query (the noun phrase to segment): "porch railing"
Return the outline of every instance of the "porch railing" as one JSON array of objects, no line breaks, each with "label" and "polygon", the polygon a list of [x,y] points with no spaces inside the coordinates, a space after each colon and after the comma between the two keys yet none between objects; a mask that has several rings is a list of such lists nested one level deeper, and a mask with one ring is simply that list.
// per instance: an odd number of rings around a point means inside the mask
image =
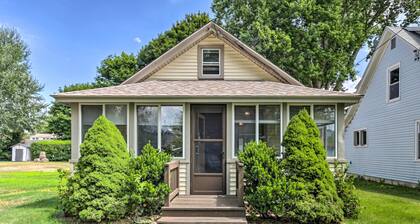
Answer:
[{"label": "porch railing", "polygon": [[179,193],[179,162],[177,159],[176,161],[172,161],[165,164],[164,175],[164,181],[170,188],[170,192],[165,200],[165,206],[169,206],[171,202]]},{"label": "porch railing", "polygon": [[238,161],[236,163],[236,195],[238,199],[242,206],[244,204],[243,200],[244,192],[244,168],[242,163]]}]

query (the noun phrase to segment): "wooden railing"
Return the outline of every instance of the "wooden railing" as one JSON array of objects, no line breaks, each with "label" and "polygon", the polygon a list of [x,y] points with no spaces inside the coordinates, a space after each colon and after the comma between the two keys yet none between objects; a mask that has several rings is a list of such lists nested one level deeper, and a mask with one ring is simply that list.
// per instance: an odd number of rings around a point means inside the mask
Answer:
[{"label": "wooden railing", "polygon": [[176,161],[172,161],[165,164],[164,175],[164,181],[170,188],[170,192],[165,200],[165,206],[169,206],[171,202],[179,193],[179,162],[177,159]]},{"label": "wooden railing", "polygon": [[244,187],[244,168],[242,163],[238,161],[236,163],[236,194],[239,202],[243,205]]}]

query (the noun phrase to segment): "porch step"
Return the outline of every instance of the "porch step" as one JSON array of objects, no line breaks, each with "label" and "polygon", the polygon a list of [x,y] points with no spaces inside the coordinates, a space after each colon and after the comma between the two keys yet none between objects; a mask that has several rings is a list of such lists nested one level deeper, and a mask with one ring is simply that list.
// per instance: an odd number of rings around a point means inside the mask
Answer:
[{"label": "porch step", "polygon": [[191,196],[178,196],[171,202],[170,206],[162,208],[162,217],[156,223],[246,223],[245,209],[237,199],[235,196],[228,196],[224,195],[220,196],[211,196],[206,195],[202,196],[193,195]]},{"label": "porch step", "polygon": [[168,217],[166,216],[161,218],[156,222],[159,224],[166,224],[173,223],[171,224],[182,223],[186,223],[205,224],[211,223],[236,224],[246,224],[247,222],[246,218],[242,217]]}]

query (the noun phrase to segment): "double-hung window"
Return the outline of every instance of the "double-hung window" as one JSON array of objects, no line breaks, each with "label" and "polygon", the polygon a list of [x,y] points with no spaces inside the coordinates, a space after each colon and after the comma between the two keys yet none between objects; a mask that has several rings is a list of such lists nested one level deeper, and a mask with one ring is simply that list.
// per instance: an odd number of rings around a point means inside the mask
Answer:
[{"label": "double-hung window", "polygon": [[223,46],[200,46],[199,49],[199,78],[202,79],[219,79],[223,78]]},{"label": "double-hung window", "polygon": [[415,147],[416,153],[416,159],[419,160],[420,160],[420,121],[416,121],[416,130],[415,135],[416,143],[415,142],[416,149]]},{"label": "double-hung window", "polygon": [[99,104],[97,105],[81,105],[81,137],[82,141],[83,141],[87,132],[92,126],[95,121],[99,116],[104,115],[111,121],[114,123],[126,141],[127,142],[128,117],[127,116],[127,104]]},{"label": "double-hung window", "polygon": [[137,154],[139,155],[146,144],[150,143],[154,147],[166,151],[175,157],[183,157],[183,106],[177,105],[138,105],[136,111],[137,109]]},{"label": "double-hung window", "polygon": [[278,156],[280,155],[281,137],[281,105],[235,105],[234,112],[234,121],[235,125],[234,128],[234,140],[235,156],[237,156],[240,151],[244,150],[246,144],[252,141],[264,141],[271,147],[275,148]]},{"label": "double-hung window", "polygon": [[399,65],[395,65],[397,66],[392,66],[388,71],[388,101],[391,101],[398,100],[400,96],[400,88]]},{"label": "double-hung window", "polygon": [[307,105],[289,105],[289,121],[302,110],[306,110],[308,113],[314,120],[317,125],[320,132],[320,138],[327,152],[327,157],[336,157],[336,105],[315,105],[309,104]]}]

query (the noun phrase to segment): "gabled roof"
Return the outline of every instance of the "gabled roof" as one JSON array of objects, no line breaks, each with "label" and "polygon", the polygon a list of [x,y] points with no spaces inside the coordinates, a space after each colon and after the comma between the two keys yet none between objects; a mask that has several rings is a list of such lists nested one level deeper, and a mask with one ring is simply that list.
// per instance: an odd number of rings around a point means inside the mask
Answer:
[{"label": "gabled roof", "polygon": [[179,56],[184,53],[202,40],[211,35],[214,35],[225,42],[249,59],[283,83],[302,86],[304,86],[290,75],[259,54],[232,35],[213,22],[210,22],[204,26],[182,41],[162,55],[139,71],[131,77],[122,83],[122,85],[126,84],[130,84],[143,81],[172,61]]},{"label": "gabled roof", "polygon": [[231,99],[236,98],[259,99],[301,99],[299,98],[311,99],[315,98],[320,100],[325,99],[335,99],[339,101],[355,103],[362,97],[356,94],[305,87],[304,86],[287,84],[275,81],[238,81],[216,80],[185,80],[175,81],[153,80],[149,80],[143,82],[93,89],[60,93],[53,96],[59,101],[66,102],[84,99],[96,99],[100,98],[113,99],[138,99],[151,98],[155,99],[162,98],[195,98],[227,98]]},{"label": "gabled roof", "polygon": [[[361,80],[359,82],[356,87],[356,94],[364,95],[365,94],[372,79],[375,73],[377,67],[388,45],[390,40],[396,36],[398,36],[409,44],[415,49],[420,49],[420,27],[410,27],[406,28],[396,27],[386,27],[378,43],[374,53],[371,58],[367,67],[365,70]],[[350,123],[354,116],[357,111],[359,104],[354,104],[350,109],[348,113],[345,118],[346,126]],[[413,52],[407,52],[411,54]]]}]

